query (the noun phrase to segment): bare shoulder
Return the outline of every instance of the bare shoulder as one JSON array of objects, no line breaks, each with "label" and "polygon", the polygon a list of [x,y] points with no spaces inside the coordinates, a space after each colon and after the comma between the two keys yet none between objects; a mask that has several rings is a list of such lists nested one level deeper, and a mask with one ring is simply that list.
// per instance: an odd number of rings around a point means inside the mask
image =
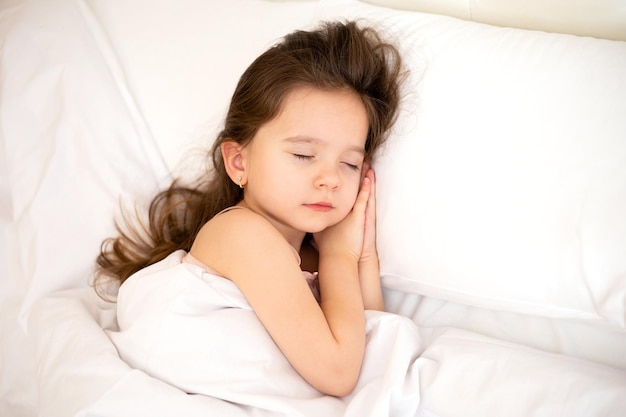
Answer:
[{"label": "bare shoulder", "polygon": [[250,210],[232,210],[216,217],[207,223],[200,232],[192,248],[192,255],[200,260],[237,285],[267,330],[288,357],[291,352],[302,351],[301,341],[294,344],[293,339],[300,332],[300,326],[308,319],[317,316],[318,325],[324,323],[319,306],[302,275],[301,269],[290,245],[275,227],[263,217]]},{"label": "bare shoulder", "polygon": [[220,273],[227,278],[237,281],[238,275],[245,275],[264,266],[270,268],[269,262],[279,264],[284,262],[297,264],[292,253],[292,249],[275,227],[259,214],[247,209],[233,209],[216,216],[204,225],[198,234],[191,249],[192,255]]},{"label": "bare shoulder", "polygon": [[[300,374],[315,387],[325,392],[334,393],[328,386],[347,379],[351,381],[355,380],[361,363],[364,332],[362,305],[355,314],[344,308],[343,303],[334,309],[332,303],[328,308],[329,314],[339,331],[340,343],[329,327],[329,321],[313,295],[303,276],[291,246],[274,226],[264,218],[249,210],[232,210],[217,216],[206,224],[199,233],[191,250],[192,254],[222,275],[235,283],[245,297],[263,326],[287,359]],[[356,331],[345,324],[348,320],[340,315],[356,316]],[[350,280],[338,280],[340,288],[344,288],[342,283]],[[360,300],[360,293],[355,296]],[[356,332],[358,337],[351,336]]]}]

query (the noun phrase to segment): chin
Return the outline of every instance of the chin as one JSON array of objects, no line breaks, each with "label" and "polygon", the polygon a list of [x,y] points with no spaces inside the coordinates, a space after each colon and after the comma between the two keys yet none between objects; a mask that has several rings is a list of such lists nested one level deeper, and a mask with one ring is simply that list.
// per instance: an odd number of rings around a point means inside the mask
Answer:
[{"label": "chin", "polygon": [[333,215],[327,215],[330,214],[326,212],[324,216],[309,216],[306,220],[299,222],[302,227],[298,229],[308,233],[317,233],[322,231],[339,223],[346,216],[337,216],[337,213],[333,213]]},{"label": "chin", "polygon": [[305,233],[308,233],[313,234],[321,232],[331,226],[327,226],[323,227],[310,227],[305,230]]},{"label": "chin", "polygon": [[319,222],[312,224],[310,221],[309,223],[305,225],[303,229],[306,233],[317,233],[322,231],[330,227],[336,223],[329,224],[328,222],[323,222],[325,223]]},{"label": "chin", "polygon": [[306,231],[308,233],[316,233],[324,231],[324,230],[337,224],[339,221],[335,222],[326,222],[323,224],[313,225],[309,225],[309,226]]}]

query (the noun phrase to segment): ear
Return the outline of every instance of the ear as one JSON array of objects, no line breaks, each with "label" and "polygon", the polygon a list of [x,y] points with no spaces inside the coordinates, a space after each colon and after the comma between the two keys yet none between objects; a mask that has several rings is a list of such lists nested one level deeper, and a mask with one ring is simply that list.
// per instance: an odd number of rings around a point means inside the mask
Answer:
[{"label": "ear", "polygon": [[242,187],[247,181],[245,167],[245,157],[244,146],[231,139],[226,139],[221,145],[220,147],[226,171],[229,176],[234,183]]}]

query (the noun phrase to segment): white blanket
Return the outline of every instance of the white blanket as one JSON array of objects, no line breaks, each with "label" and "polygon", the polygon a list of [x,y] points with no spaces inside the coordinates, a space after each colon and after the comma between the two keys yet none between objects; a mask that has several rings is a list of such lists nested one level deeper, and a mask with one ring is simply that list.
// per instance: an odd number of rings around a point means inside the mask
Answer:
[{"label": "white blanket", "polygon": [[347,415],[362,416],[365,409],[375,415],[386,416],[393,403],[409,401],[416,406],[419,399],[418,377],[409,367],[422,350],[417,329],[409,319],[391,314],[368,312],[368,345],[361,380],[352,395],[341,399],[324,395],[310,386],[291,366],[274,343],[235,284],[225,278],[206,273],[198,266],[182,262],[185,252],[179,251],[130,278],[120,289],[117,312],[120,331],[109,333],[122,358],[130,364],[189,393],[203,394],[251,407],[292,416],[332,416]]},{"label": "white blanket", "polygon": [[[222,399],[261,414],[299,416],[369,416],[494,415],[520,416],[565,415],[569,416],[610,415],[626,408],[626,373],[563,356],[543,353],[453,329],[437,332],[420,331],[410,319],[389,313],[367,312],[367,348],[359,383],[351,395],[341,398],[326,396],[309,386],[289,364],[267,333],[242,294],[231,281],[202,271],[198,266],[182,262],[185,252],[179,251],[128,280],[120,290],[117,313],[120,330],[108,332],[121,357],[132,366],[185,392]],[[470,403],[476,411],[467,410]]]},{"label": "white blanket", "polygon": [[[622,417],[626,408],[626,376],[624,372],[592,362],[549,353],[455,329],[439,331],[414,327],[403,319],[390,314],[368,313],[368,351],[362,376],[355,394],[340,401],[340,407],[347,406],[353,416],[457,416],[461,417],[606,416]],[[67,416],[164,417],[173,415],[198,416],[261,416],[278,414],[236,404],[206,395],[193,395],[131,367],[120,358],[107,335],[116,331],[115,305],[100,300],[90,288],[82,288],[48,295],[34,305],[30,318],[30,342],[35,348],[38,371],[35,381],[39,392],[39,416]],[[230,380],[237,378],[244,380],[260,371],[235,367],[228,370]],[[266,397],[265,404],[275,409],[294,406],[294,401],[284,406],[282,398]],[[420,340],[424,350],[418,358],[419,347],[414,340]],[[385,351],[394,351],[391,356],[373,356]],[[247,401],[255,398],[255,392],[249,392]],[[249,342],[250,351],[260,348]],[[212,378],[210,373],[198,377]],[[401,340],[408,335],[412,340]],[[204,363],[196,363],[200,369]]]}]

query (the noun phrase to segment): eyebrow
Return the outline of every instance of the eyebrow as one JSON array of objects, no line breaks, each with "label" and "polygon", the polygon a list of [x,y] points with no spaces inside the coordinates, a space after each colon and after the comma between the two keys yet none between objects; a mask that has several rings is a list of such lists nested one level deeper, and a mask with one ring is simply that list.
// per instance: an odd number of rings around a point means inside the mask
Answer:
[{"label": "eyebrow", "polygon": [[[284,141],[292,143],[303,143],[312,144],[324,142],[323,140],[318,138],[306,136],[295,136],[289,137],[284,139]],[[354,145],[348,147],[348,151],[353,151],[363,155],[365,155],[365,149],[359,146]]]}]

